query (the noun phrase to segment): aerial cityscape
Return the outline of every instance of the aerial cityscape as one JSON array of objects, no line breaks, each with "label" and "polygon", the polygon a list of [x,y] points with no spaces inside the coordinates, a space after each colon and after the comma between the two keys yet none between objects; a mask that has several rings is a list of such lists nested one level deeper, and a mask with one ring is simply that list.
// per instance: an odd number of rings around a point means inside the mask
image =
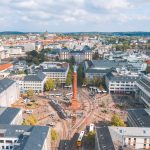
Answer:
[{"label": "aerial cityscape", "polygon": [[0,74],[0,150],[143,150],[150,149],[150,25],[150,0],[144,0],[69,0],[49,0],[45,1],[39,0],[1,0],[0,3]]}]

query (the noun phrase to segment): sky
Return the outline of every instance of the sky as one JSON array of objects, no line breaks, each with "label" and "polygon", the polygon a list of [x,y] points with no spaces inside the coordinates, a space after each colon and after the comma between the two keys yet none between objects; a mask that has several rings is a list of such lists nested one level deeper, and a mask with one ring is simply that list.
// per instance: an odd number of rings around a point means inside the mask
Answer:
[{"label": "sky", "polygon": [[150,31],[150,0],[0,0],[0,31],[11,31],[34,32],[42,32],[46,31],[53,32],[114,32],[137,31]]}]

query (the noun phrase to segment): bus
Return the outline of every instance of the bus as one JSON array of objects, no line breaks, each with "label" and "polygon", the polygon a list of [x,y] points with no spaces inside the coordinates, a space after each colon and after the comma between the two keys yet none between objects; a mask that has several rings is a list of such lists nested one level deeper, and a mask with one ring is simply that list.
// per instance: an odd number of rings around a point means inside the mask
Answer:
[{"label": "bus", "polygon": [[72,96],[73,93],[71,92],[72,93],[67,93],[66,96]]},{"label": "bus", "polygon": [[91,123],[89,127],[89,132],[93,132],[94,130],[94,124]]},{"label": "bus", "polygon": [[82,142],[84,135],[85,131],[81,131],[79,136],[77,140],[77,145],[79,148],[82,144]]}]

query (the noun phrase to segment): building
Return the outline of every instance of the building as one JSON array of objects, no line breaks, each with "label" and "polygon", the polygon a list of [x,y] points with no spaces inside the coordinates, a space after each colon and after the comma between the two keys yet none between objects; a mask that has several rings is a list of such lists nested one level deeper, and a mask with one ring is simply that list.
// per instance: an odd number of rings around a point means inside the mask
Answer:
[{"label": "building", "polygon": [[150,109],[129,109],[128,112],[127,122],[129,126],[134,127],[150,127]]},{"label": "building", "polygon": [[147,73],[150,73],[150,60],[146,61],[147,65]]},{"label": "building", "polygon": [[59,81],[61,83],[65,83],[67,78],[67,76],[69,69],[69,64],[65,62],[45,62],[39,65],[42,67],[42,71],[45,75],[46,73],[47,78],[48,78]]},{"label": "building", "polygon": [[4,124],[17,125],[21,125],[23,120],[22,115],[22,110],[19,108],[4,107],[0,107],[0,124]]},{"label": "building", "polygon": [[60,60],[66,60],[70,58],[70,51],[66,48],[62,48],[64,49],[60,49],[59,56]]},{"label": "building", "polygon": [[4,64],[0,65],[0,77],[1,79],[6,77],[10,74],[10,70],[14,69],[13,68],[13,64]]},{"label": "building", "polygon": [[82,50],[69,50],[66,48],[60,49],[60,53],[59,56],[60,60],[64,60],[69,59],[72,57],[74,57],[75,61],[78,63],[80,63],[84,61],[85,60],[92,60],[93,53],[91,49],[87,46],[84,46]]},{"label": "building", "polygon": [[57,43],[54,43],[46,45],[45,44],[44,49],[60,49],[61,48],[61,44]]},{"label": "building", "polygon": [[110,94],[111,93],[128,93],[135,92],[136,86],[136,82],[139,78],[139,76],[138,75],[124,74],[120,74],[116,72],[110,72],[112,73],[108,73],[105,78],[105,80],[106,86]]},{"label": "building", "polygon": [[117,149],[120,150],[125,150],[146,149],[150,149],[150,128],[136,127],[115,127],[111,126],[107,127],[108,126],[105,126],[101,127],[97,127],[96,130],[95,150],[108,150],[106,149],[113,150]]},{"label": "building", "polygon": [[145,76],[145,74],[140,80],[136,82],[136,95],[135,93],[137,100],[138,98],[139,102],[143,103],[145,106],[149,108],[150,106],[150,75]]},{"label": "building", "polygon": [[51,150],[50,139],[50,128],[46,126],[30,126],[14,125],[4,124],[0,124],[0,149],[3,150],[40,150]]},{"label": "building", "polygon": [[21,92],[25,92],[30,89],[31,89],[36,93],[40,93],[44,91],[44,85],[46,81],[47,78],[45,74],[41,72],[38,72],[40,73],[28,75],[19,80],[18,81],[20,89]]},{"label": "building", "polygon": [[85,61],[84,64],[84,69],[85,77],[90,80],[91,80],[95,77],[99,78],[103,78],[106,74],[110,72],[118,66],[118,63],[114,62],[115,61],[101,60],[93,60],[91,61]]},{"label": "building", "polygon": [[19,95],[20,93],[18,84],[13,80],[11,79],[5,78],[1,80],[0,81],[0,106],[3,107],[8,107],[12,105],[12,104],[16,102],[17,99],[18,101]]}]

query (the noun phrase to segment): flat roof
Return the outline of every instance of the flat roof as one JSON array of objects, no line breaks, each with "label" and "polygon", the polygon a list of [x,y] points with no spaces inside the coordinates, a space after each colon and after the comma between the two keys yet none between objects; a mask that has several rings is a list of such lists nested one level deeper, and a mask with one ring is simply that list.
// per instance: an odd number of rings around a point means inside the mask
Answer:
[{"label": "flat roof", "polygon": [[138,127],[150,127],[150,109],[128,109],[128,114],[132,119],[135,123],[135,125],[136,123]]},{"label": "flat roof", "polygon": [[4,91],[14,83],[15,83],[15,81],[11,79],[7,78],[3,78],[5,79],[0,80],[0,93],[2,93]]},{"label": "flat roof", "polygon": [[95,150],[115,150],[115,148],[110,134],[109,130],[107,126],[102,126],[104,127],[96,127],[96,143],[97,147],[96,145]]},{"label": "flat roof", "polygon": [[18,138],[18,142],[17,140],[18,146],[17,144],[14,148],[14,150],[42,150],[43,148],[44,142],[45,144],[45,139],[47,138],[49,131],[50,128],[47,126],[28,126],[16,125],[0,124],[0,133],[4,135],[4,137],[14,138]]},{"label": "flat roof", "polygon": [[6,107],[8,108],[4,107],[0,107],[0,124],[10,124],[17,115],[21,110],[20,108],[16,108]]}]

